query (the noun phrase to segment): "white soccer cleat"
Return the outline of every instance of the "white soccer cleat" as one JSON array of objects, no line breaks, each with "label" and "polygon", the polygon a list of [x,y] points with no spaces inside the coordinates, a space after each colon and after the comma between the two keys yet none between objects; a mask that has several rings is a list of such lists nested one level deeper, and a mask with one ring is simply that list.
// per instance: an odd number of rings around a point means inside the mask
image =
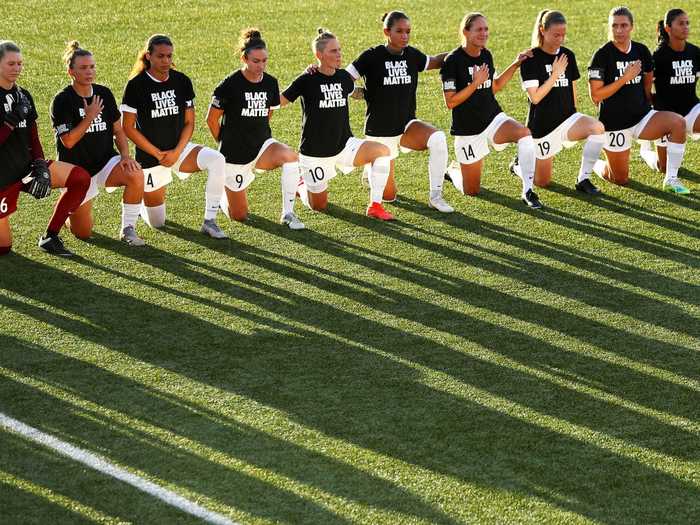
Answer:
[{"label": "white soccer cleat", "polygon": [[128,245],[136,247],[141,247],[146,245],[145,241],[137,235],[136,231],[134,226],[126,226],[120,233],[120,240]]},{"label": "white soccer cleat", "polygon": [[203,223],[200,231],[206,235],[212,238],[217,239],[227,239],[228,237],[226,233],[221,229],[213,219],[205,220]]},{"label": "white soccer cleat", "polygon": [[652,171],[659,172],[658,160],[658,156],[650,141],[641,141],[640,156],[643,160],[649,167]]},{"label": "white soccer cleat", "polygon": [[301,230],[305,229],[304,223],[292,212],[280,216],[280,223],[287,226],[292,230]]},{"label": "white soccer cleat", "polygon": [[451,213],[455,211],[454,208],[447,203],[441,194],[437,193],[435,194],[431,194],[428,200],[429,207],[437,210],[442,213]]}]

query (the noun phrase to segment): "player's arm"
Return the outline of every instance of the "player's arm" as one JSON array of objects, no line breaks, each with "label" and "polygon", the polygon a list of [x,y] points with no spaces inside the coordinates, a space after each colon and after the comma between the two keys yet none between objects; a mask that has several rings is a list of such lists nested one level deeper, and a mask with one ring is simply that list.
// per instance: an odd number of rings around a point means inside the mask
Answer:
[{"label": "player's arm", "polygon": [[114,143],[121,157],[120,166],[127,171],[134,171],[141,168],[140,164],[133,159],[130,154],[128,140],[123,128],[119,120],[118,120],[113,123],[113,129]]},{"label": "player's arm", "polygon": [[528,49],[518,54],[518,55],[513,62],[502,72],[494,77],[492,88],[494,93],[496,93],[503,89],[511,79],[515,72],[526,59],[532,57],[532,49]]},{"label": "player's arm", "polygon": [[62,144],[68,149],[72,149],[83,137],[92,124],[95,118],[100,115],[100,114],[104,108],[104,104],[101,98],[96,94],[89,105],[83,97],[83,107],[85,115],[78,125],[74,127],[67,132],[58,136]]},{"label": "player's arm", "polygon": [[653,72],[645,72],[642,78],[645,96],[645,97],[650,104],[653,104],[653,99],[652,90],[653,86],[654,76]]},{"label": "player's arm", "polygon": [[219,142],[219,138],[221,129],[221,119],[225,110],[217,108],[210,104],[208,111],[206,119],[207,125],[215,141]]},{"label": "player's arm", "polygon": [[603,80],[593,79],[589,80],[589,92],[592,102],[597,105],[604,100],[612,96],[625,86],[627,82],[635,78],[641,72],[641,61],[636,61],[629,64],[620,78],[609,84],[605,85]]},{"label": "player's arm", "polygon": [[430,70],[437,69],[441,68],[448,53],[449,52],[444,52],[437,55],[431,56],[428,57],[428,62],[425,70]]},{"label": "player's arm", "polygon": [[[566,55],[562,54],[554,60],[552,67],[552,72],[547,80],[543,84],[538,86],[526,87],[527,94],[532,104],[537,104],[549,94],[562,73],[564,73],[568,64],[568,59]],[[524,85],[528,86],[528,81],[524,81]]]},{"label": "player's arm", "polygon": [[125,135],[141,150],[154,157],[160,161],[163,158],[164,154],[161,150],[156,147],[136,128],[136,113],[125,111],[124,110],[122,120],[122,125]]},{"label": "player's arm", "polygon": [[474,69],[472,82],[462,89],[458,91],[449,88],[455,85],[455,80],[443,80],[443,94],[446,106],[451,110],[468,100],[476,91],[481,85],[489,79],[489,68],[487,64],[483,64]]}]

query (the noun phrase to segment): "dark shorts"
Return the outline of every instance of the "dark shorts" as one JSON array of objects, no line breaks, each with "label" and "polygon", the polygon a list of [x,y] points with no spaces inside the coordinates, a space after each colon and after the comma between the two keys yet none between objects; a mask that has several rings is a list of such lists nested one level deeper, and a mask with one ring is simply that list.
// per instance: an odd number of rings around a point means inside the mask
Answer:
[{"label": "dark shorts", "polygon": [[10,185],[0,189],[0,219],[4,218],[9,216],[17,210],[17,204],[19,195],[24,185],[21,180]]}]

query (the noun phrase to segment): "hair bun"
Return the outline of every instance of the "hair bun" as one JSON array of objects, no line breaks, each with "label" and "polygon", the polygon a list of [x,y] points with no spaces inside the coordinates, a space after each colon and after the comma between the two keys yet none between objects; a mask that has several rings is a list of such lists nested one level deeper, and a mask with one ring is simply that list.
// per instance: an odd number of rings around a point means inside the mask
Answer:
[{"label": "hair bun", "polygon": [[67,49],[70,50],[75,50],[80,49],[80,44],[77,40],[73,40],[67,43]]},{"label": "hair bun", "polygon": [[326,29],[322,27],[318,27],[317,29],[317,33],[320,35],[324,34],[326,31]]},{"label": "hair bun", "polygon": [[257,29],[253,28],[246,30],[243,36],[247,39],[249,40],[260,39],[262,38],[261,32]]},{"label": "hair bun", "polygon": [[381,22],[385,22],[385,21],[389,14],[389,12],[385,12],[381,17],[380,20]]}]

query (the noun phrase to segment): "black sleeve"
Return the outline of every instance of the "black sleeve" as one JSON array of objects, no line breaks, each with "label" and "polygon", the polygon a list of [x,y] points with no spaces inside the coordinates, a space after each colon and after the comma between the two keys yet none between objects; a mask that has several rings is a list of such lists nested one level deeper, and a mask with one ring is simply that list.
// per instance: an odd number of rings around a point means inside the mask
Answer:
[{"label": "black sleeve", "polygon": [[366,49],[355,61],[351,62],[354,67],[361,76],[365,76],[371,65],[372,59],[372,49]]},{"label": "black sleeve", "polygon": [[700,50],[699,46],[694,48],[695,53],[693,58],[693,62],[695,66],[696,74],[696,78],[700,78]]},{"label": "black sleeve", "polygon": [[443,86],[443,91],[457,91],[456,84],[457,77],[455,60],[454,55],[448,55],[445,60],[440,70],[440,73]]},{"label": "black sleeve", "polygon": [[570,73],[570,80],[575,81],[580,79],[580,73],[575,55],[572,51],[568,55],[569,62],[568,66]]},{"label": "black sleeve", "polygon": [[606,65],[606,59],[605,55],[604,48],[599,48],[593,56],[590,64],[588,68],[588,76],[589,80],[597,80],[604,81],[605,77]]},{"label": "black sleeve", "polygon": [[537,68],[537,62],[534,57],[525,60],[520,66],[520,74],[523,88],[526,89],[532,87],[539,88],[539,78]]},{"label": "black sleeve", "polygon": [[645,74],[653,71],[653,63],[652,56],[648,48],[640,43],[640,52],[642,64],[642,70]]},{"label": "black sleeve", "polygon": [[302,74],[295,79],[283,92],[282,94],[289,102],[293,102],[299,97],[303,95],[305,85],[307,76],[306,74]]},{"label": "black sleeve", "polygon": [[279,108],[280,104],[280,94],[278,81],[274,78],[271,78],[271,84],[270,97],[268,100],[268,105],[271,109],[275,109]]},{"label": "black sleeve", "polygon": [[121,119],[121,114],[117,106],[116,101],[113,94],[110,89],[105,89],[103,101],[104,105],[104,108],[103,112],[105,116],[105,120],[113,124]]},{"label": "black sleeve", "polygon": [[31,94],[27,90],[22,89],[22,91],[29,100],[31,107],[30,113],[27,117],[27,123],[29,126],[32,121],[38,121],[38,115],[35,103]]},{"label": "black sleeve", "polygon": [[226,95],[228,91],[229,78],[227,78],[220,82],[214,91],[211,102],[211,106],[217,109],[224,110],[227,103],[227,99]]},{"label": "black sleeve", "polygon": [[183,75],[184,79],[184,91],[186,107],[189,108],[193,108],[194,106],[195,93],[191,79],[185,75]]},{"label": "black sleeve", "polygon": [[428,64],[428,56],[424,54],[424,53],[417,49],[413,48],[414,61],[417,68],[419,72],[426,71]]},{"label": "black sleeve", "polygon": [[141,90],[137,84],[137,76],[129,80],[125,88],[122,100],[122,104],[128,106],[137,111],[140,104],[140,98]]},{"label": "black sleeve", "polygon": [[54,131],[57,137],[69,132],[72,128],[72,122],[71,109],[62,92],[55,96],[51,104],[50,111],[50,115]]}]

